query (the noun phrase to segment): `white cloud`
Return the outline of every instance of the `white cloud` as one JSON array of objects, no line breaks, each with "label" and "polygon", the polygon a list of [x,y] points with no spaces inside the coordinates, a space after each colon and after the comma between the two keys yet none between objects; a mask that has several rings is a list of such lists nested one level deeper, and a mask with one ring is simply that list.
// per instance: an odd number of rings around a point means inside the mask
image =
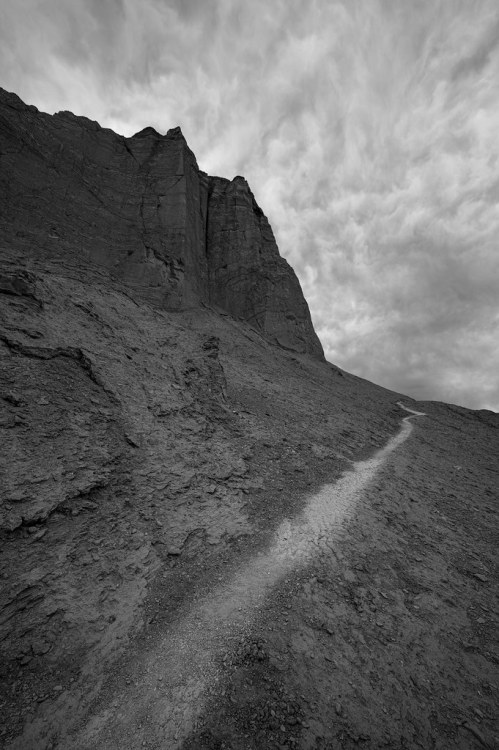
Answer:
[{"label": "white cloud", "polygon": [[0,9],[0,83],[46,111],[69,109],[128,135],[150,124],[162,132],[179,123],[204,170],[225,176],[244,173],[273,226],[282,252],[298,272],[325,348],[333,361],[377,382],[425,398],[442,398],[472,406],[489,405],[499,410],[498,260],[499,200],[499,9],[496,0],[368,0],[313,0],[305,6],[297,0],[252,1],[232,0],[93,0],[88,2],[19,0]]}]

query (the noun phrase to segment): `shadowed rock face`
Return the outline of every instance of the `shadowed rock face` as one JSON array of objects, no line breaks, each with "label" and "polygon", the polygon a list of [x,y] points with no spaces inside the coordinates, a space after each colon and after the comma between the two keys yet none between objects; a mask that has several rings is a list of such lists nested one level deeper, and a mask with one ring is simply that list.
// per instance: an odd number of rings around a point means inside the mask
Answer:
[{"label": "shadowed rock face", "polygon": [[66,272],[84,267],[86,272],[109,275],[128,284],[132,295],[164,310],[180,310],[204,304],[214,305],[250,324],[272,342],[289,349],[323,358],[323,353],[296,275],[279,253],[271,228],[245,180],[239,176],[231,181],[202,173],[179,128],[173,128],[164,137],[149,127],[127,139],[89,120],[63,111],[51,117],[24,103],[16,96],[0,89],[0,184],[2,252],[14,263],[29,259],[30,267],[55,267]]},{"label": "shadowed rock face", "polygon": [[232,181],[216,177],[209,177],[209,189],[207,233],[207,247],[210,302],[249,322],[272,341],[288,349],[322,355],[321,345],[312,327],[308,307],[295,273],[286,261],[280,256],[270,224],[257,204],[245,179],[237,175]]}]

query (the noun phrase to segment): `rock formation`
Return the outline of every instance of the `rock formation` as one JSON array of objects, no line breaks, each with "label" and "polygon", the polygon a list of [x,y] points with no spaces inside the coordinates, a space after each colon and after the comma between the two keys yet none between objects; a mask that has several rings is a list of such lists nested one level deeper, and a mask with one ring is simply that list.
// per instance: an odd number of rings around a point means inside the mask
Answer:
[{"label": "rock formation", "polygon": [[2,238],[13,261],[28,257],[32,267],[54,265],[67,270],[83,264],[96,274],[105,272],[130,287],[132,295],[164,310],[179,310],[204,305],[215,306],[246,321],[270,341],[291,350],[323,358],[322,348],[314,330],[308,308],[295,273],[279,254],[272,230],[243,177],[228,180],[209,176],[200,170],[179,128],[170,129],[164,137],[149,127],[127,139],[87,119],[63,111],[51,117],[24,103],[16,96],[0,89],[0,200],[2,204]]},{"label": "rock formation", "polygon": [[[211,178],[200,171],[179,130],[161,136],[149,128],[128,140],[65,112],[51,118],[4,92],[0,106],[0,746],[9,750],[199,748],[451,747],[461,750],[496,746],[497,662],[494,652],[493,586],[497,578],[497,467],[499,415],[440,404],[404,404],[426,414],[415,423],[411,437],[386,454],[407,413],[398,404],[402,397],[324,362],[297,279],[278,253],[271,230],[244,180]],[[267,571],[279,568],[267,554],[279,539],[290,550],[300,549],[295,531],[312,524],[315,551],[304,567],[269,583]],[[371,479],[362,491],[352,478],[366,470]]]}]

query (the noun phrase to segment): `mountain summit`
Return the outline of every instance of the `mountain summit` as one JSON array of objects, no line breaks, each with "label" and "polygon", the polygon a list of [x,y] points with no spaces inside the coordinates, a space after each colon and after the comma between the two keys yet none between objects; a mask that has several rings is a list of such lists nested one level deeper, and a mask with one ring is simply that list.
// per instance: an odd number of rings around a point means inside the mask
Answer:
[{"label": "mountain summit", "polygon": [[[50,116],[24,104],[16,95],[0,90],[0,147],[2,158],[0,185],[3,218],[12,233],[8,244],[17,261],[28,252],[33,264],[57,263],[66,268],[86,265],[127,283],[132,294],[159,308],[172,311],[208,304],[247,322],[270,341],[287,349],[323,358],[322,347],[312,325],[309,310],[294,271],[279,253],[272,230],[244,178],[214,178],[201,171],[179,127],[170,129],[164,137],[149,126],[130,138],[124,138],[88,119],[63,112]],[[29,250],[26,245],[25,214],[30,214]],[[44,197],[34,203],[34,194]]]}]

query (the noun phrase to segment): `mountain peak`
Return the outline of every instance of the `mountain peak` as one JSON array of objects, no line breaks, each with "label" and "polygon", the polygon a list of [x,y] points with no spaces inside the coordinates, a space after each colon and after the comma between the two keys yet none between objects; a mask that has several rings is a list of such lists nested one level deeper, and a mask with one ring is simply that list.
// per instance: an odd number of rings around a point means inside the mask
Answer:
[{"label": "mountain peak", "polygon": [[148,137],[163,138],[163,136],[151,126],[147,126],[133,135],[132,138],[143,138]]},{"label": "mountain peak", "polygon": [[183,134],[180,126],[175,126],[177,127],[172,128],[167,131],[167,137],[172,138],[180,138],[184,140],[185,140],[185,138]]},{"label": "mountain peak", "polygon": [[[54,116],[33,112],[29,124],[29,140],[12,105],[23,106],[17,98],[7,97],[5,103],[0,102],[1,144],[4,193],[1,197],[5,210],[19,217],[30,212],[30,230],[36,237],[37,254],[34,258],[29,244],[18,250],[39,264],[56,261],[68,266],[85,267],[87,274],[104,269],[132,289],[135,296],[161,309],[176,310],[209,305],[246,322],[271,342],[290,350],[323,358],[322,348],[311,321],[309,310],[295,273],[279,253],[271,227],[243,176],[238,175],[231,180],[210,177],[200,170],[179,126],[169,129],[164,136],[149,125],[130,138],[124,138],[90,120],[64,112]],[[11,225],[10,247],[17,248],[22,221]],[[19,159],[20,144],[30,145]]]}]

